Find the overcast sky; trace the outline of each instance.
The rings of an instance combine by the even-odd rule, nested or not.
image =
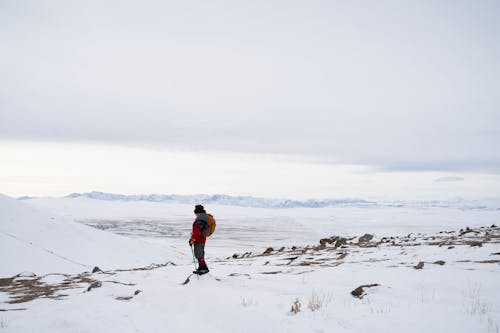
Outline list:
[[[54,164],[44,166],[51,170],[62,163],[60,149],[73,149],[75,156],[82,156],[82,142],[91,153],[87,158],[96,162],[103,147],[129,147],[115,163],[136,159],[133,152],[155,153],[167,165],[172,159],[183,161],[174,176],[180,179],[195,179],[202,169],[185,170],[190,160],[184,153],[199,157],[200,162],[209,157],[224,170],[243,167],[227,160],[241,161],[241,156],[251,156],[256,170],[266,170],[268,163],[290,163],[309,167],[289,176],[294,179],[318,167],[326,168],[321,179],[347,165],[353,166],[343,179],[354,179],[358,171],[391,174],[407,173],[408,183],[426,173],[461,182],[483,176],[498,180],[500,167],[500,1],[176,1],[44,1],[0,0],[0,152],[4,152],[0,182],[8,193],[30,192],[29,184],[19,185],[13,180],[21,162],[4,158],[17,147],[28,155],[42,143],[54,156],[44,155]],[[86,174],[105,190],[121,188],[106,185],[110,174],[82,169],[65,186],[81,188]],[[240,182],[240,192],[266,194],[248,183]],[[268,172],[254,171],[256,179],[276,178]],[[164,191],[186,192],[181,183]],[[328,191],[311,190],[310,195],[328,196]],[[279,192],[296,196],[298,188]],[[163,191],[143,183],[138,188]],[[20,176],[40,177],[34,170]],[[174,177],[160,172],[150,177]],[[220,190],[239,192],[225,185]],[[43,187],[34,187],[32,192],[43,192]],[[317,188],[322,187],[321,180],[315,180]],[[478,193],[482,187],[474,183]]]

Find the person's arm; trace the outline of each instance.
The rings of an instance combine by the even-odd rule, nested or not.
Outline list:
[[[201,233],[201,229],[198,227],[197,223],[193,223],[192,233],[191,238],[189,242],[190,245],[194,244],[196,240],[200,237]]]

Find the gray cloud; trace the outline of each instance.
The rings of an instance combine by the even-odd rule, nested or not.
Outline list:
[[[241,2],[217,1],[186,4],[162,2],[79,2],[1,1],[0,6],[0,39],[4,50],[0,57],[0,139],[92,140],[155,145],[172,144],[190,148],[306,155],[331,163],[358,163],[385,170],[423,170],[500,172],[500,64],[500,4],[496,2],[439,1],[431,4],[416,3],[328,2]]]

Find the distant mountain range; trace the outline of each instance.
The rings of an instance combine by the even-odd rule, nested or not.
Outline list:
[[[321,199],[297,200],[270,198],[264,198],[248,196],[235,196],[220,194],[209,195],[207,194],[183,195],[173,194],[141,194],[127,195],[94,191],[83,193],[72,193],[63,198],[87,198],[96,200],[117,201],[140,201],[172,203],[193,204],[214,204],[245,207],[264,208],[313,208],[336,207],[374,207],[378,206],[387,207],[410,207],[433,208],[440,207],[444,208],[471,209],[500,210],[500,199],[480,200],[466,200],[459,198],[447,201],[438,200],[420,201],[406,201],[402,200],[388,201],[373,201],[355,198],[333,199]],[[34,197],[19,197],[20,200],[37,199]]]
[[[92,199],[114,201],[140,201],[163,202],[181,203],[190,204],[216,204],[247,207],[272,208],[296,208],[300,207],[311,208],[319,208],[333,206],[369,205],[374,203],[369,201],[358,199],[344,199],[308,200],[304,201],[284,199],[262,198],[247,196],[234,196],[219,194],[210,195],[204,194],[188,195],[166,194],[148,194],[128,195],[99,192],[94,191],[86,193],[73,193],[65,197],[74,198],[84,197]]]

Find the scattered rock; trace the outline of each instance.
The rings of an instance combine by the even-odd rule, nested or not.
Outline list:
[[[265,255],[271,254],[271,253],[275,250],[271,247],[267,248],[263,253]]]
[[[19,274],[18,274],[14,277],[12,277],[16,279],[27,278],[35,278],[36,276],[36,274],[31,272],[23,272]]]
[[[183,285],[185,285],[189,283],[190,281],[190,277],[195,273],[191,274],[190,274],[182,284]]]
[[[359,244],[363,244],[368,242],[371,241],[374,237],[373,235],[369,234],[364,234],[363,236],[359,237],[358,242]]]
[[[379,284],[370,284],[366,285],[362,285],[351,291],[351,295],[353,295],[353,296],[361,299],[362,298],[365,296],[364,289],[365,288],[369,288],[379,286]]]
[[[97,266],[95,266],[92,271],[92,273],[102,272],[102,270]]]
[[[315,251],[324,250],[326,248],[326,244],[324,243],[322,244],[321,244],[318,246],[313,247],[314,252]]]
[[[449,246],[448,249],[452,249],[456,247],[454,246]]]
[[[87,289],[87,293],[88,292],[95,288],[98,288],[102,286],[102,283],[99,281],[94,281],[96,282],[92,282]]]
[[[0,287],[3,287],[8,286],[13,282],[14,278],[1,278],[0,281]]]
[[[135,290],[134,295],[137,295],[143,291],[140,290]]]
[[[444,265],[445,263],[445,261],[439,260],[437,261],[435,261],[434,264],[440,265]]]
[[[500,263],[500,260],[482,260],[484,261],[479,261],[479,263],[494,263],[492,264]]]
[[[330,238],[322,238],[324,239],[320,239],[320,241],[319,241],[321,245],[325,245],[326,243],[330,244],[334,241]]]
[[[470,242],[466,242],[466,244],[471,246],[472,247],[482,247],[482,242],[480,241],[468,241]]]
[[[339,237],[336,242],[335,245],[336,249],[338,247],[340,247],[347,244],[347,239],[345,238]]]
[[[252,252],[245,252],[244,254],[240,256],[240,258],[244,258],[249,257],[251,256]]]
[[[336,259],[340,260],[345,258],[348,254],[347,252],[343,253]]]
[[[281,252],[285,250],[285,247],[281,247],[278,251],[279,252]]]
[[[289,260],[289,262],[285,265],[290,265],[293,261],[299,258],[299,256],[295,256],[295,257],[284,258],[284,260]]]
[[[459,236],[462,236],[468,233],[478,233],[478,231],[473,230],[468,227],[464,230],[461,229]]]
[[[227,276],[234,277],[245,276],[249,278],[250,278],[250,275],[245,273],[232,273]]]
[[[423,269],[424,265],[424,262],[420,261],[416,266],[413,267],[416,269]]]
[[[232,256],[233,259],[237,259],[239,255],[236,253],[235,252]]]

